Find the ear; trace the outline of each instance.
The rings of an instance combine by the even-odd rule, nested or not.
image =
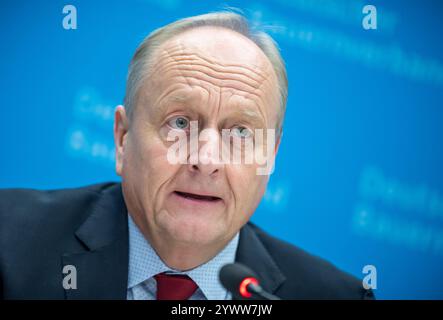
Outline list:
[[[128,120],[127,116],[126,111],[123,105],[118,105],[115,110],[114,121],[114,139],[115,147],[116,169],[116,173],[121,176],[122,172],[125,140],[126,135],[128,131]]]

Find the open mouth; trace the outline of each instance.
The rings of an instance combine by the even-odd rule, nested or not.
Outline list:
[[[175,194],[181,197],[192,200],[201,201],[207,201],[214,202],[222,200],[221,198],[213,196],[208,196],[195,194],[182,192],[176,191],[174,191]]]

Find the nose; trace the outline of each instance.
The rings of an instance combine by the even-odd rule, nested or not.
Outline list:
[[[219,155],[221,139],[219,134],[217,130],[213,129],[205,129],[201,131],[198,140],[198,148],[193,148],[191,144],[190,153],[190,160],[193,160],[188,162],[188,169],[193,173],[199,173],[204,175],[213,177],[219,174],[223,169],[224,165],[221,160]]]

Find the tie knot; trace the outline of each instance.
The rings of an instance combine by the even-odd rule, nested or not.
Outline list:
[[[198,287],[196,283],[192,279],[186,275],[177,275],[161,273],[154,276],[157,283],[157,300],[186,300],[191,297]]]

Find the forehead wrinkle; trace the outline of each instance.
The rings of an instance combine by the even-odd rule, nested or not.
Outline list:
[[[208,69],[213,66],[213,70],[223,72],[223,70],[232,71],[232,68],[234,73],[238,72],[238,69],[246,71],[241,73],[245,77],[247,77],[258,83],[258,86],[253,89],[260,90],[265,83],[270,82],[272,78],[277,85],[277,95],[279,95],[278,83],[278,79],[276,74],[274,68],[268,58],[259,47],[254,44],[257,53],[254,57],[258,59],[260,55],[263,60],[258,63],[252,63],[252,66],[248,66],[247,63],[243,63],[225,62],[225,63],[214,57],[210,60],[205,57],[205,52],[198,47],[194,47],[188,50],[186,46],[185,47],[179,37],[171,47],[170,52],[170,57],[177,51],[179,56],[182,55],[194,56],[198,59],[209,64]],[[254,79],[253,75],[255,75],[262,80]],[[252,75],[248,74],[248,70]],[[195,51],[189,51],[193,49]]]
[[[170,71],[178,71],[182,77],[193,77],[200,80],[205,80],[209,82],[210,79],[214,79],[215,85],[223,87],[233,83],[239,83],[243,87],[249,87],[249,90],[245,89],[244,91],[255,91],[261,88],[263,84],[267,82],[266,80],[258,81],[243,73],[231,73],[224,71],[216,71],[216,74],[209,72],[205,72],[192,66],[199,66],[211,71],[215,71],[211,67],[201,63],[184,64],[179,60],[172,56],[168,56],[171,61],[166,62],[162,66],[155,70],[155,74],[165,75]]]
[[[195,70],[190,71],[188,70],[183,70],[175,68],[173,66],[166,70],[162,70],[159,74],[163,75],[167,74],[171,72],[177,74],[171,77],[169,81],[173,81],[175,77],[183,79],[191,88],[196,85],[191,83],[192,79],[196,80],[200,83],[205,82],[212,86],[221,86],[225,89],[235,90],[239,92],[244,92],[246,96],[255,96],[257,99],[262,100],[262,98],[257,92],[261,87],[261,86],[257,88],[253,87],[252,90],[246,90],[243,85],[243,88],[241,88],[234,86],[231,80],[224,80],[223,83],[219,83],[215,84],[209,80],[213,77],[208,76],[208,77],[201,76],[202,72],[197,72],[192,74]],[[210,94],[209,90],[203,85],[199,86]],[[241,80],[236,82],[242,84]]]
[[[265,56],[265,63],[261,63],[261,67],[264,67],[264,71],[268,71],[266,75],[264,75],[265,73],[260,70],[259,65],[255,65],[254,68],[249,68],[248,66],[239,64],[231,63],[231,64],[219,62],[218,59],[214,59],[214,62],[210,61],[202,55],[196,53],[188,52],[181,41],[177,40],[171,47],[172,48],[169,53],[173,52],[186,53],[192,56],[196,56],[198,59],[205,61],[209,64],[223,68],[224,67],[237,67],[243,69],[247,69],[244,71],[250,71],[254,74],[261,78],[262,81],[255,80],[259,83],[258,87],[253,88],[253,92],[245,91],[244,90],[246,98],[250,98],[250,96],[256,96],[254,97],[263,103],[265,103],[265,98],[255,92],[260,91],[264,85],[268,83],[272,87],[270,81],[273,76],[276,84],[277,82],[274,70],[272,66]],[[229,89],[239,91],[244,91],[239,89],[239,88],[224,84],[222,89]],[[259,110],[262,115],[264,114],[259,106],[261,104],[254,100],[256,99],[250,99],[255,103]],[[249,77],[249,75],[243,73],[244,76]],[[172,57],[172,54],[169,55]]]
[[[251,76],[238,70],[224,70],[218,69],[210,65],[204,63],[198,59],[194,59],[182,58],[175,61],[178,68],[186,70],[195,70],[192,66],[202,67],[203,69],[207,69],[207,71],[212,71],[212,77],[219,79],[239,79],[244,78],[243,81],[247,84],[253,87],[260,85],[266,78],[259,80],[255,79]],[[221,75],[217,77],[215,74],[217,73]],[[169,67],[168,65],[164,67]]]
[[[201,83],[206,83],[213,87],[217,88],[220,92],[223,89],[235,90],[237,95],[244,96],[246,98],[248,98],[252,96],[258,99],[258,100],[262,100],[262,97],[255,92],[255,90],[253,91],[248,91],[242,90],[237,87],[229,85],[225,85],[221,88],[208,80],[197,77],[192,77],[179,75],[176,77],[184,78],[186,79],[186,83],[191,87],[195,87],[196,85],[190,83],[191,79],[198,80],[200,84]],[[198,84],[199,88],[205,89],[205,90],[210,94],[209,90],[204,86]],[[244,94],[242,95],[240,93],[240,92]],[[254,99],[250,99],[253,100],[254,102]]]
[[[258,96],[260,95],[256,92],[260,90],[261,86],[257,87],[251,86],[247,84],[240,80],[234,79],[220,79],[207,74],[199,70],[185,69],[181,69],[177,70],[183,78],[188,78],[188,80],[194,79],[202,81],[217,87],[220,88],[230,87],[236,90],[245,92],[246,93],[253,94]]]
[[[207,63],[213,65],[214,70],[222,68],[227,69],[232,68],[236,68],[245,69],[255,74],[264,80],[269,77],[261,72],[259,68],[258,69],[259,65],[254,64],[254,68],[251,67],[244,64],[236,63],[232,62],[226,63],[221,62],[219,59],[213,58],[213,61],[210,60],[203,55],[198,53],[198,52],[186,50],[186,48],[180,43],[175,45],[175,49],[170,50],[166,49],[164,50],[171,56],[175,55],[176,56],[187,56],[198,60],[202,60]],[[196,49],[198,51],[202,51],[197,49]]]
[[[258,109],[262,117],[266,123],[266,119],[260,105],[265,103],[266,98],[262,95],[256,94],[271,80],[269,72],[266,77],[258,66],[254,69],[248,66],[232,63],[223,63],[216,60],[210,61],[202,55],[185,49],[182,42],[178,41],[169,46],[161,50],[161,56],[157,58],[153,68],[153,74],[165,75],[172,71],[176,71],[180,75],[175,75],[181,78],[191,87],[195,86],[190,78],[192,78],[200,83],[205,82],[214,87],[220,92],[225,89],[237,91],[236,95],[239,95],[254,102]],[[256,82],[252,86],[251,83],[230,78],[227,79],[214,77],[201,71],[196,71],[191,65],[203,66],[211,71],[231,75],[227,72],[234,70],[237,74],[237,77],[243,77],[250,81]],[[198,85],[199,88],[206,90],[210,97],[212,93],[203,85]],[[265,67],[265,70],[269,70],[269,65],[260,62],[260,67]],[[232,83],[236,81],[241,84],[244,88],[239,88]],[[221,104],[220,98],[216,113],[220,114]],[[214,78],[217,80],[216,86],[210,80]],[[183,62],[193,62],[193,64],[183,64]],[[249,87],[249,90],[245,90],[244,86]],[[252,73],[252,75],[247,73],[248,72]],[[238,94],[241,92],[245,94]]]
[[[165,62],[162,61],[166,59],[157,59],[157,60],[153,67],[151,73],[153,74],[157,74],[164,75],[170,70],[174,71],[172,67],[169,65],[173,65],[173,66],[177,64],[177,62],[174,58],[168,51],[168,50],[164,49],[162,52],[166,57],[169,61],[164,63]],[[193,86],[190,82],[188,78],[180,74],[179,77],[183,78],[188,86],[192,88]],[[209,95],[209,91],[206,87],[205,89],[202,85],[202,89],[204,89]],[[165,80],[160,77],[159,81],[163,80]],[[179,73],[181,72],[178,69]]]
[[[183,67],[187,65],[182,63],[185,62],[196,61],[189,65],[199,65],[212,71],[221,73],[229,76],[235,80],[236,79],[246,78],[245,84],[257,89],[261,88],[263,83],[269,80],[269,74],[267,75],[262,74],[260,66],[256,65],[254,67],[250,67],[243,65],[231,63],[223,63],[215,59],[212,61],[197,53],[193,52],[189,52],[179,40],[176,41],[162,50],[161,55],[157,60],[153,68],[152,74],[164,74],[165,69],[177,67],[191,71],[197,71],[189,67]],[[261,63],[261,66],[265,67],[269,67],[268,65]],[[220,79],[213,75],[207,75]],[[202,51],[196,48],[193,50]],[[256,83],[251,83],[248,79]],[[257,80],[254,75],[258,78]]]
[[[178,64],[182,62],[190,62],[189,65],[193,65],[202,66],[216,73],[229,74],[233,75],[242,76],[250,80],[252,80],[248,82],[255,82],[258,84],[268,79],[270,75],[265,75],[260,72],[260,65],[254,65],[254,68],[245,65],[230,63],[223,63],[218,60],[214,58],[212,61],[202,55],[194,52],[190,52],[184,49],[179,50],[175,50],[179,53],[175,54],[171,54],[169,51],[169,56]]]

